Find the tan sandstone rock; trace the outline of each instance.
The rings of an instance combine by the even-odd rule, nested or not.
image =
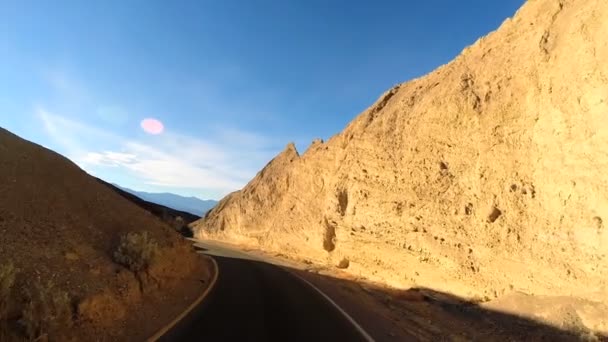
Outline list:
[[[608,0],[529,0],[512,19],[507,19],[498,30],[478,40],[453,61],[427,75],[394,87],[328,142],[316,141],[301,157],[292,143],[266,166],[246,187],[224,198],[206,218],[195,223],[197,237],[221,239],[308,259],[319,264],[335,265],[344,257],[351,261],[346,272],[399,287],[423,286],[464,296],[493,299],[513,290],[533,295],[571,296],[594,302],[608,302],[608,34]]]

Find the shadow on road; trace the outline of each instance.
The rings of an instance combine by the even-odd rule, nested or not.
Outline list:
[[[486,341],[579,341],[582,337],[580,333],[568,331],[526,318],[485,308],[457,296],[426,288],[403,290],[392,289],[373,284],[337,278],[316,273],[276,266],[260,260],[253,260],[237,256],[215,256],[220,271],[218,281],[209,298],[163,340],[264,341],[355,341],[364,340],[343,315],[295,275],[305,279],[327,294],[372,336],[377,341],[430,341],[447,340]],[[607,336],[596,336],[598,341],[608,341]]]
[[[427,288],[414,288],[403,290],[388,288],[379,285],[336,278],[324,275],[313,274],[298,270],[291,271],[301,275],[323,290],[352,316],[356,321],[361,322],[374,338],[379,341],[400,341],[409,340],[432,341],[443,340],[494,341],[580,341],[586,336],[581,332],[569,331],[531,319],[483,307],[479,304],[451,294]],[[608,341],[608,336],[595,335],[590,341]]]
[[[413,288],[406,290],[398,290],[367,283],[363,283],[316,274],[303,274],[303,271],[292,270],[304,277],[323,290],[358,321],[364,323],[366,327],[378,341],[400,341],[413,339],[424,341],[450,340],[503,341],[579,341],[584,337],[582,332],[569,331],[534,320],[480,306],[479,304],[451,294],[427,288]],[[608,341],[608,336],[596,336],[598,341]]]

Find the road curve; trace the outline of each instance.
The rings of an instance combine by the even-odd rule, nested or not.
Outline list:
[[[252,260],[238,252],[205,245],[206,253],[214,257],[219,267],[219,275],[214,288],[202,304],[160,341],[371,341],[370,337],[316,289],[298,277],[279,267],[256,260]]]

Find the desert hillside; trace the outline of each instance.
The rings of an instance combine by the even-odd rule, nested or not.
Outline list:
[[[512,19],[507,19],[500,28],[466,48],[456,59],[423,77],[393,87],[329,141],[314,141],[301,156],[291,143],[241,190],[227,196],[203,219],[194,224],[197,237],[217,239],[276,251],[319,264],[336,265],[347,258],[348,273],[400,287],[421,286],[488,301],[514,293],[579,298],[583,305],[608,302],[608,38],[608,2],[601,0],[528,0]],[[576,311],[577,318],[596,329],[608,331],[607,319],[593,320],[583,311]]]
[[[187,212],[168,207],[158,203],[145,200],[127,189],[104,181],[98,178],[95,178],[98,182],[108,187],[121,196],[162,220],[164,222],[168,224],[178,232],[186,237],[193,237],[193,231],[187,226],[191,223],[201,218],[202,217]]]
[[[201,291],[201,281],[208,277],[207,265],[194,254],[191,247],[173,229],[151,214],[99,182],[62,156],[0,129],[0,284],[0,340],[21,336],[33,339],[48,338],[54,340],[91,338],[111,340],[141,340],[172,319]],[[116,256],[125,234],[131,232],[140,233],[147,232],[146,246],[155,245],[156,257],[149,260],[149,267],[134,268],[132,259],[124,261],[125,257],[137,257],[124,251],[122,260]]]

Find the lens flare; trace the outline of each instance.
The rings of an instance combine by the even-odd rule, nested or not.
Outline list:
[[[164,126],[162,122],[156,119],[152,118],[147,118],[143,120],[142,120],[140,126],[141,124],[141,127],[146,133],[154,135],[160,134],[164,131]]]

